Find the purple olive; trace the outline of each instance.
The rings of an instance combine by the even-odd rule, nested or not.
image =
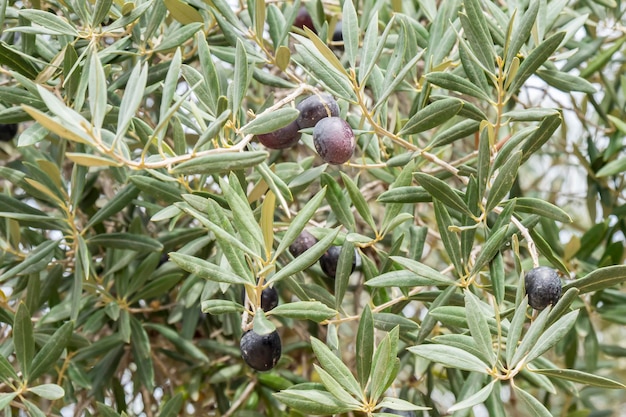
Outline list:
[[[356,144],[354,133],[348,123],[339,117],[327,117],[319,121],[315,126],[313,132],[313,139],[316,150],[322,159],[326,162],[332,164],[342,164],[350,160],[354,152]]]
[[[331,278],[335,278],[339,259],[342,247],[340,246],[331,246],[319,259],[320,266],[326,275]],[[356,266],[356,259],[357,255],[355,250],[355,255],[353,259],[352,268],[352,273]]]
[[[317,244],[317,239],[310,233],[304,230],[300,234],[289,247],[289,251],[294,257],[294,258],[299,256],[303,254],[307,250],[312,247],[316,242]]]
[[[301,136],[299,130],[300,128],[295,120],[293,122],[273,132],[257,135],[258,140],[266,147],[272,149],[283,149],[291,147],[297,144]]]
[[[542,266],[530,270],[525,276],[525,287],[529,305],[536,310],[543,310],[550,304],[556,304],[561,296],[562,288],[562,284],[556,270],[549,267]]]
[[[316,29],[315,29],[312,18],[305,6],[301,6],[299,9],[293,25],[299,28],[303,29],[307,26],[312,32],[317,33]]]
[[[333,96],[327,93],[323,93],[319,95],[313,95],[301,101],[296,107],[300,112],[300,113],[296,121],[301,129],[313,127],[322,119],[328,117],[335,117],[339,116],[339,107]]]
[[[18,124],[0,124],[0,141],[8,142],[12,140],[15,136],[17,132],[18,128]]]

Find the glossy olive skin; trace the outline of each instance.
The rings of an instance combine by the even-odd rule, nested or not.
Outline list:
[[[343,21],[338,21],[334,29],[332,39],[335,42],[341,42],[343,41],[342,22]]]
[[[530,270],[525,276],[525,287],[529,305],[537,310],[544,310],[549,304],[555,305],[560,298],[562,290],[562,284],[556,270],[549,267],[542,266]]]
[[[313,127],[322,119],[328,117],[339,117],[339,107],[335,99],[329,93],[323,93],[319,95],[313,95],[301,101],[296,107],[300,112],[300,113],[296,121],[301,129]]]
[[[11,141],[15,136],[17,132],[18,128],[18,124],[0,124],[0,141],[7,142]]]
[[[273,132],[257,135],[258,140],[266,147],[272,149],[283,149],[292,147],[297,144],[301,136],[299,130],[300,128],[295,120],[293,122]]]
[[[242,357],[247,364],[252,368],[258,371],[267,371],[273,368],[277,363],[280,358],[282,350],[282,346],[280,338],[277,331],[264,335],[260,335],[251,330],[247,330],[243,335],[240,342],[240,348]]]
[[[268,312],[274,308],[278,305],[278,294],[275,288],[271,287],[268,287],[262,290],[261,297],[261,307],[264,312]]]
[[[303,29],[307,26],[312,32],[317,33],[313,23],[312,18],[305,6],[301,6],[298,11],[297,15],[294,21],[293,25],[299,28]]]
[[[356,144],[354,133],[352,129],[348,123],[339,117],[327,117],[319,121],[315,126],[313,132],[313,139],[316,150],[322,159],[329,164],[342,164],[350,160],[354,152]]]
[[[393,410],[389,408],[386,407],[381,409],[377,412],[382,413],[387,413],[394,414],[401,417],[415,417],[415,412],[413,411],[405,411]]]
[[[320,266],[321,268],[327,276],[334,279],[336,276],[338,262],[342,247],[340,246],[331,246],[319,259]],[[356,252],[353,260],[352,267],[351,271],[353,272],[356,266]]]
[[[317,239],[310,233],[305,230],[303,230],[300,234],[289,247],[289,251],[295,258],[303,254],[307,250],[312,247],[316,242],[317,244]]]

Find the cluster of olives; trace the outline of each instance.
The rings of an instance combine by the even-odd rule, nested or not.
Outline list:
[[[555,305],[561,297],[562,287],[561,281],[556,270],[549,267],[542,266],[531,269],[525,276],[525,288],[528,298],[528,302],[531,307],[537,310],[544,310],[549,304]]]
[[[320,267],[327,276],[334,279],[335,277],[339,258],[341,251],[341,246],[332,246],[319,258]],[[307,250],[315,244],[317,240],[312,234],[304,230],[294,241],[289,248],[290,253],[295,257],[302,255]],[[356,255],[353,260],[352,271],[354,271],[356,264]]]
[[[286,126],[269,133],[257,135],[258,140],[266,147],[272,149],[284,149],[294,146],[299,140],[301,136],[300,130],[313,127],[313,139],[316,150],[324,161],[331,164],[342,164],[346,162],[352,157],[355,147],[355,138],[353,130],[347,122],[339,117],[339,107],[335,99],[328,93],[309,96],[300,102],[296,107],[299,112],[298,118]]]
[[[276,330],[268,334],[261,335],[250,329],[243,334],[240,343],[240,349],[242,357],[247,364],[252,368],[258,371],[266,371],[272,369],[277,363],[280,358],[282,351],[281,339]],[[260,302],[261,309],[266,312],[270,311],[278,305],[278,294],[275,288],[268,287],[262,290]],[[245,303],[245,288],[242,295]]]

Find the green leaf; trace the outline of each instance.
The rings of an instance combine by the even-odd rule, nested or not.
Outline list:
[[[522,47],[526,42],[531,34],[532,29],[535,24],[539,10],[540,2],[529,2],[528,8],[524,14],[520,22],[514,28],[508,41],[505,58],[506,68],[508,69],[516,56],[520,51]]]
[[[186,3],[180,0],[164,0],[164,3],[168,10],[172,18],[185,25],[196,22],[202,23],[203,21],[202,15],[198,11],[198,10]],[[183,44],[180,41],[179,44]]]
[[[530,351],[535,348],[537,342],[544,332],[544,329],[551,309],[549,306],[539,314],[531,324],[514,354],[509,365],[510,369],[512,369],[519,364],[520,361],[525,359]]]
[[[556,114],[545,118],[531,136],[527,138],[522,147],[523,154],[522,163],[543,146],[552,136],[552,135],[560,125],[562,120],[560,114]]]
[[[494,66],[494,60],[495,54],[494,49],[494,45],[486,18],[481,7],[480,0],[467,0],[462,3],[465,7],[466,15],[461,14],[461,22],[469,43],[473,51],[487,70],[491,71]]]
[[[120,417],[122,416],[118,413],[111,407],[99,402],[96,402],[96,406],[99,414],[103,417]]]
[[[299,112],[297,109],[290,107],[286,107],[270,112],[266,112],[260,115],[246,125],[242,127],[242,133],[258,135],[275,131],[289,124],[298,118]]]
[[[135,115],[141,103],[146,87],[149,66],[146,62],[143,66],[138,62],[133,69],[123,95],[119,108],[117,126],[117,130],[115,142],[121,140],[126,133],[130,125],[132,119]]]
[[[488,365],[475,356],[460,348],[438,344],[428,344],[409,347],[408,350],[417,355],[431,361],[440,363],[447,367],[487,374],[489,370]]]
[[[614,380],[597,375],[573,369],[534,369],[530,368],[529,370],[534,373],[545,375],[549,377],[564,379],[570,381],[599,387],[609,389],[626,389],[626,385]]]
[[[4,65],[29,79],[34,79],[38,76],[38,71],[31,62],[27,60],[19,53],[3,41],[0,44],[0,64]]]
[[[494,379],[488,384],[472,395],[457,403],[453,406],[448,409],[448,413],[453,413],[457,411],[469,408],[482,403],[488,398],[492,391],[497,380]]]
[[[577,91],[592,94],[596,92],[596,88],[589,82],[583,78],[560,71],[556,70],[541,70],[541,69],[536,72],[538,76],[548,83],[551,86],[566,92]]]
[[[194,22],[179,27],[169,33],[162,38],[164,39],[154,50],[154,52],[161,52],[170,50],[179,46],[192,37],[197,32],[202,29],[203,23],[201,22]]]
[[[426,407],[416,405],[408,401],[397,398],[389,397],[385,397],[377,404],[377,408],[389,408],[393,410],[404,411],[411,411],[428,410],[432,408]]]
[[[509,230],[508,224],[507,226],[501,227],[490,235],[476,259],[472,270],[472,274],[476,274],[493,259],[502,247],[507,238]]]
[[[314,368],[318,374],[322,383],[327,390],[336,398],[342,403],[350,407],[355,410],[361,408],[361,403],[353,398],[330,374],[318,365],[314,364]]]
[[[184,338],[175,330],[164,325],[152,323],[145,323],[144,326],[147,330],[154,330],[158,332],[172,343],[178,350],[187,354],[191,358],[203,364],[207,364],[210,362],[207,356],[190,340]]]
[[[334,213],[337,218],[348,230],[353,231],[356,227],[354,217],[349,202],[338,183],[333,177],[326,173],[322,173],[321,180],[321,185],[327,188],[326,198]]]
[[[513,318],[509,327],[509,331],[506,338],[506,343],[505,358],[509,369],[512,369],[512,359],[518,345],[518,343],[521,337],[524,326],[528,304],[528,298],[524,297],[519,305],[515,307],[515,312]]]
[[[129,184],[118,192],[110,199],[106,203],[103,207],[98,210],[89,220],[84,229],[88,229],[119,212],[129,205],[139,194],[139,189],[133,185]]]
[[[36,386],[30,387],[29,386],[28,390],[38,396],[44,398],[48,400],[56,400],[62,398],[65,394],[64,389],[58,385],[54,384],[44,384]]]
[[[325,320],[331,319],[337,315],[337,311],[327,306],[319,301],[295,301],[279,305],[266,314],[301,320],[311,320],[319,323]]]
[[[467,119],[455,124],[444,130],[439,130],[432,139],[429,145],[430,148],[434,148],[447,145],[454,142],[459,139],[465,138],[477,132],[481,123],[475,120]]]
[[[398,332],[398,327],[392,332],[387,333],[377,347],[375,351],[372,363],[372,368],[370,372],[371,381],[370,386],[370,398],[378,399],[388,388],[393,381],[390,380],[397,371],[396,366],[399,366],[399,363],[396,352]]]
[[[443,202],[437,199],[433,199],[434,210],[438,228],[441,236],[441,240],[446,250],[446,252],[453,264],[459,275],[463,272],[463,264],[461,252],[461,245],[459,237],[455,232],[450,231],[450,226],[453,226],[451,217]]]
[[[456,92],[472,96],[485,101],[490,101],[490,97],[480,88],[467,79],[451,73],[441,72],[433,72],[426,75],[425,77],[427,81],[440,87]]]
[[[229,181],[223,180],[219,181],[220,186],[231,210],[233,217],[234,226],[250,248],[259,247],[263,247],[265,242],[261,228],[249,204],[235,189],[238,185],[237,181],[235,177],[231,177]],[[267,248],[268,251],[272,248]]]
[[[89,87],[89,102],[93,125],[98,130],[102,127],[107,108],[107,89],[106,80],[103,67],[98,55],[95,49],[90,50],[91,55],[91,59],[89,63]]]
[[[0,380],[1,380],[8,385],[12,385],[14,380],[16,382],[19,378],[12,365],[4,355],[0,355]]]
[[[244,307],[239,303],[232,301],[228,300],[216,299],[210,299],[201,301],[201,309],[203,313],[215,315],[231,313],[238,313],[244,311]]]
[[[269,154],[265,151],[248,151],[246,152],[219,152],[191,159],[178,165],[172,169],[172,174],[176,175],[213,174],[248,168],[257,165],[266,160]]]
[[[552,54],[559,47],[565,36],[566,32],[558,32],[540,44],[523,60],[510,85],[507,92],[507,99],[511,97],[511,95],[516,94],[519,89],[531,75],[533,75],[539,67],[545,63]]]
[[[342,181],[347,190],[351,200],[355,208],[359,214],[362,218],[375,233],[376,230],[376,225],[372,216],[370,208],[364,198],[361,192],[357,186],[350,177],[343,172],[341,172]]]
[[[111,233],[95,235],[89,239],[88,243],[90,244],[118,249],[123,249],[139,251],[163,251],[163,245],[157,240],[144,235],[121,232],[116,233]]]
[[[626,158],[619,158],[609,162],[600,169],[596,174],[597,177],[604,177],[609,176],[616,175],[622,172],[626,171]]]
[[[454,284],[455,280],[428,266],[418,261],[400,256],[390,256],[390,259],[399,264],[404,268],[420,276],[431,280],[437,283],[431,285]]]
[[[356,341],[356,364],[357,376],[360,383],[361,389],[365,389],[369,378],[372,365],[372,358],[374,350],[374,328],[372,314],[369,305],[366,305],[361,314]]]
[[[534,397],[534,396],[520,388],[516,385],[513,385],[514,390],[516,395],[520,398],[524,404],[528,415],[531,415],[537,417],[553,417],[552,415],[541,402]]]
[[[592,75],[597,71],[601,71],[614,57],[615,53],[620,50],[622,46],[626,40],[626,36],[622,36],[618,38],[612,46],[604,50],[600,51],[594,50],[593,53],[593,58],[588,61],[586,67],[581,70],[580,75],[581,78],[588,78]]]
[[[480,302],[476,296],[466,289],[464,292],[465,305],[470,332],[478,347],[484,357],[489,359],[489,365],[493,367],[495,363],[496,357],[493,350],[493,344],[488,324],[481,307]]]
[[[354,409],[350,406],[342,403],[331,394],[326,391],[311,389],[289,389],[273,394],[278,400],[290,407],[305,414],[314,415],[332,415],[346,412]]]
[[[554,346],[555,344],[565,336],[574,325],[579,312],[579,310],[574,310],[562,317],[544,331],[534,344],[530,350],[525,360],[529,362],[538,357]]]
[[[608,288],[626,281],[626,265],[615,265],[596,269],[584,277],[571,282],[562,287],[564,292],[571,288],[578,288],[581,295],[586,293],[595,292]]]
[[[159,417],[177,417],[182,409],[184,402],[183,393],[178,393],[172,397],[164,403],[163,407],[160,412]]]
[[[0,275],[0,282],[3,282],[18,275],[32,267],[37,266],[37,267],[33,269],[42,270],[47,266],[59,244],[59,240],[48,240],[50,241],[45,241],[29,252],[24,261],[9,269]],[[38,272],[32,270],[29,272]]]
[[[297,215],[292,220],[276,250],[273,257],[274,263],[278,257],[291,245],[300,234],[320,206],[326,194],[326,188],[324,187],[299,210]]]
[[[517,151],[499,168],[499,172],[492,185],[489,191],[485,211],[489,212],[495,208],[510,191],[518,172],[522,157],[522,151]]]
[[[16,398],[18,394],[17,392],[14,392],[10,393],[0,393],[0,409],[4,409],[5,407],[9,406],[12,401]]]
[[[34,357],[29,377],[31,381],[36,379],[47,371],[52,368],[53,364],[58,360],[71,338],[74,328],[74,322],[66,322],[54,333]]]
[[[13,324],[13,345],[14,343],[16,357],[24,376],[24,379],[28,381],[35,349],[35,342],[33,334],[33,326],[30,313],[26,305],[22,302],[18,305]]]
[[[137,374],[143,386],[150,390],[154,389],[154,379],[155,377],[151,353],[150,340],[148,335],[141,322],[133,316],[130,316],[130,324],[131,344],[133,359],[137,367]]]
[[[454,98],[445,98],[447,99],[438,100],[428,105],[413,115],[402,128],[398,134],[401,135],[410,135],[425,131],[440,125],[455,116],[460,111],[463,106],[463,102]]]
[[[188,255],[173,252],[169,254],[171,260],[184,270],[197,275],[202,278],[214,281],[232,284],[245,284],[250,282],[245,277],[241,277],[219,266],[204,260]]]
[[[38,24],[51,34],[66,35],[73,37],[79,37],[79,34],[75,28],[64,19],[53,13],[36,9],[21,9],[18,14],[24,17],[34,23]]]
[[[467,206],[464,200],[445,182],[431,175],[420,172],[416,172],[414,175],[419,183],[435,198],[447,206],[464,214],[474,219],[474,216]]]
[[[325,344],[315,337],[311,337],[311,342],[312,348],[321,366],[344,388],[350,393],[358,398],[362,398],[362,392],[360,386],[352,374],[349,368],[344,364],[342,360],[335,355]]]
[[[553,204],[541,199],[529,197],[515,197],[515,211],[518,212],[536,214],[540,216],[548,218],[565,223],[570,223],[573,221],[569,214],[559,207]]]
[[[342,30],[344,46],[344,49],[351,67],[355,69],[356,63],[356,57],[360,54],[359,45],[359,34],[360,34],[358,22],[358,16],[352,1],[345,1],[343,5],[342,14]]]
[[[262,309],[258,308],[255,313],[253,321],[253,330],[256,334],[261,335],[265,335],[275,332],[276,328],[273,322],[269,320]]]
[[[158,200],[161,200],[167,203],[174,203],[182,200],[181,195],[181,190],[172,183],[166,182],[159,179],[146,176],[134,175],[129,177],[130,182],[133,184],[146,195],[148,195]]]
[[[356,254],[355,253],[354,243],[347,240],[345,240],[341,248],[340,254],[338,259],[336,268],[334,293],[336,300],[335,308],[339,310],[341,309],[343,298],[348,287],[350,276],[353,270],[356,261],[355,258]]]

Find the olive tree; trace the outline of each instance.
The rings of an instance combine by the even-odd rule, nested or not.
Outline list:
[[[337,415],[354,416],[617,416],[623,407],[626,376],[624,235],[626,231],[625,154],[624,4],[620,1],[510,0],[382,1],[70,0],[0,1],[0,219],[0,412],[7,416],[173,416],[182,415],[269,416]]]

